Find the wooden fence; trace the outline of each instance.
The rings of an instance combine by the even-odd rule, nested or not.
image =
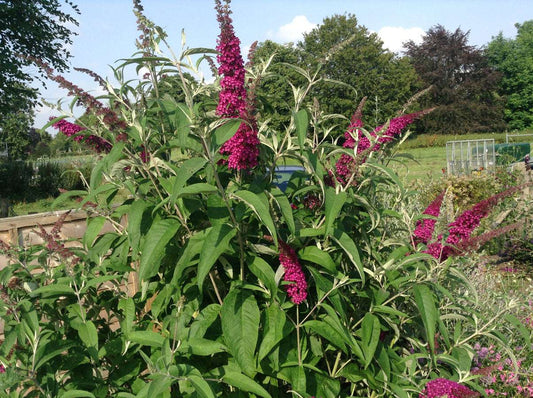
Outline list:
[[[43,239],[37,234],[40,225],[49,232],[62,215],[68,213],[59,232],[61,240],[78,240],[82,238],[85,232],[88,214],[84,211],[57,211],[51,212],[35,214],[6,218],[0,218],[0,240],[12,246],[29,246],[43,243]],[[8,257],[0,255],[0,269],[3,269],[8,263]],[[100,233],[102,234],[113,230],[112,225],[106,223]]]

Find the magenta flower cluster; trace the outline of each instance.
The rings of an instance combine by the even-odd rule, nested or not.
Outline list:
[[[357,158],[346,154],[341,155],[335,166],[337,179],[341,184],[345,184],[352,180],[356,174],[360,164],[364,163],[365,159],[365,154],[372,151],[378,151],[382,145],[392,141],[396,136],[400,135],[407,126],[412,123],[418,118],[432,111],[432,109],[407,114],[391,119],[385,131],[383,132],[385,125],[380,126],[370,133],[371,138],[380,135],[376,144],[372,145],[370,139],[365,135],[361,129],[363,127],[362,116],[362,111],[366,98],[363,99],[352,117],[350,125],[344,135],[346,139],[342,147],[352,149],[356,148]]]
[[[467,250],[474,244],[482,243],[484,240],[477,237],[473,239],[472,234],[476,228],[480,225],[481,220],[488,215],[494,206],[501,200],[514,194],[523,187],[516,186],[499,193],[479,202],[470,209],[466,210],[448,225],[448,235],[444,243],[442,233],[438,236],[436,241],[429,243],[425,252],[442,261],[453,255],[456,255]],[[414,237],[415,242],[422,242],[427,243],[433,234],[436,222],[424,224],[424,227],[416,228]],[[437,203],[442,203],[442,199],[437,198],[425,211],[424,214],[437,213]],[[500,234],[507,232],[510,228],[502,228],[497,231]],[[489,232],[488,235],[494,238],[494,233]]]
[[[423,391],[420,393],[419,398],[457,398],[478,397],[480,394],[471,390],[465,386],[453,381],[446,379],[442,378],[438,378],[428,382],[425,387]]]
[[[427,207],[423,213],[425,215],[435,217],[435,219],[423,219],[418,221],[414,233],[414,237],[415,243],[422,243],[427,244],[431,240],[435,227],[436,222],[436,218],[440,215],[440,211],[442,203],[444,196],[444,192],[435,198],[431,204]]]
[[[65,119],[61,119],[52,125],[52,126],[60,131],[68,137],[74,136],[74,140],[79,142],[83,141],[87,144],[92,147],[98,152],[109,152],[113,146],[109,142],[102,138],[94,135],[86,135],[78,134],[82,131],[86,129],[74,123],[69,122]],[[50,120],[57,118],[52,116]]]
[[[220,0],[216,0],[217,19],[221,30],[216,48],[219,53],[216,59],[219,63],[218,73],[221,77],[221,90],[219,96],[219,101],[216,111],[218,116],[229,118],[241,118],[245,120],[239,127],[236,133],[220,148],[220,153],[228,156],[227,163],[229,168],[239,170],[252,168],[258,165],[259,147],[260,142],[258,138],[256,124],[247,107],[247,95],[245,87],[245,75],[244,62],[240,50],[240,40],[235,35],[230,13],[228,0],[226,5],[222,5]]]
[[[284,276],[284,281],[289,283],[286,286],[286,290],[289,297],[294,304],[300,304],[307,299],[307,282],[301,266],[298,260],[295,250],[287,244],[279,240],[280,253],[279,254],[279,260],[285,271]]]

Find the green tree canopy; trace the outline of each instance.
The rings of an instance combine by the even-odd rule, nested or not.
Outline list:
[[[326,112],[343,114],[349,118],[362,97],[368,96],[367,107],[372,107],[372,111],[366,110],[364,114],[372,118],[371,125],[382,123],[395,114],[404,102],[408,100],[420,87],[417,83],[416,73],[408,62],[383,48],[383,43],[376,33],[369,32],[367,28],[359,24],[355,15],[347,14],[325,18],[322,24],[304,36],[304,40],[297,45],[302,52],[306,66],[312,67],[323,61],[322,73],[325,78],[341,81],[354,88],[325,83],[319,85],[313,94],[317,96]]]
[[[73,33],[70,26],[78,24],[73,16],[63,10],[63,4],[70,6],[74,13],[79,14],[77,7],[68,0],[0,0],[0,50],[2,54],[0,58],[0,114],[14,111],[29,110],[34,106],[37,95],[37,90],[29,86],[36,76],[31,74],[26,67],[34,65],[32,59],[37,59],[48,64],[61,73],[68,68],[67,61],[71,55],[66,45],[73,43],[71,39]]]
[[[295,47],[292,43],[285,45],[268,40],[258,44],[252,56],[253,63],[257,65],[270,63],[269,72],[260,83],[260,87],[257,90],[257,96],[262,100],[257,103],[265,108],[257,110],[261,113],[268,113],[270,116],[270,126],[276,130],[281,130],[283,125],[287,123],[290,119],[286,117],[290,110],[294,105],[294,96],[290,84],[298,87],[304,85],[304,77],[293,69],[287,66],[287,64],[294,65],[301,63],[301,51]]]
[[[489,43],[486,52],[490,64],[503,75],[500,86],[500,93],[506,97],[505,118],[511,129],[521,129],[533,127],[533,19],[520,24],[516,24],[517,34],[515,39],[504,39],[502,32]]]
[[[18,111],[20,112],[11,112],[4,115],[0,116],[0,145],[2,145],[0,151],[5,150],[4,145],[7,145],[9,159],[24,159],[28,156],[28,152],[32,149],[33,145],[36,145],[39,140],[35,135],[35,131],[31,131],[32,116],[31,112]]]
[[[500,77],[496,71],[489,66],[487,58],[481,49],[468,44],[469,32],[464,32],[459,28],[452,32],[447,31],[442,25],[436,25],[427,31],[421,44],[417,44],[412,41],[406,42],[407,54],[424,85],[433,85],[431,94],[425,97],[425,107],[438,107],[435,111],[423,118],[420,122],[423,132],[430,133],[445,133],[458,134],[472,132],[499,131],[505,128],[503,118],[503,102],[497,94],[497,90]]]

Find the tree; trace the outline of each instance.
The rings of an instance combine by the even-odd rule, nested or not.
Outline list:
[[[337,15],[324,19],[323,23],[305,36],[303,41],[298,44],[298,48],[303,51],[305,63],[312,68],[323,61],[322,73],[324,78],[337,80],[350,85],[354,89],[329,83],[319,84],[313,94],[318,97],[326,112],[343,114],[349,118],[362,97],[368,96],[367,106],[372,106],[372,111],[363,112],[373,119],[368,121],[373,125],[382,123],[395,114],[404,102],[420,89],[414,70],[408,62],[383,48],[383,43],[376,33],[370,33],[366,27],[359,25],[355,16],[350,14]]]
[[[263,79],[257,89],[257,95],[260,100],[258,104],[264,108],[258,109],[259,113],[269,114],[271,128],[275,130],[283,130],[283,126],[289,123],[290,118],[287,117],[294,105],[294,95],[290,85],[292,84],[296,87],[303,86],[305,78],[286,64],[297,65],[301,62],[301,52],[291,43],[284,45],[268,40],[258,44],[252,56],[252,62],[257,66],[270,61],[269,72]]]
[[[33,79],[43,75],[38,72],[36,76],[31,74],[26,67],[33,66],[33,58],[45,62],[60,72],[65,71],[68,66],[67,62],[70,56],[67,45],[72,43],[72,31],[68,24],[78,25],[74,17],[62,10],[63,3],[71,7],[74,12],[79,14],[78,8],[68,0],[0,0],[0,48],[2,55],[0,59],[0,114],[5,114],[9,112],[33,109],[37,96],[37,90],[29,86]]]
[[[505,118],[511,129],[521,129],[533,127],[533,19],[520,24],[516,24],[517,34],[515,39],[506,39],[501,32],[488,44],[486,52],[490,65],[502,74],[502,79],[499,88],[499,92],[506,97],[505,112]]]
[[[489,66],[488,61],[482,50],[468,44],[468,38],[469,32],[464,32],[459,28],[452,32],[447,31],[442,25],[436,25],[428,30],[420,44],[410,41],[405,44],[407,49],[406,53],[424,85],[433,87],[430,95],[425,97],[424,107],[438,107],[435,111],[425,117],[419,122],[424,133],[444,133],[459,134],[469,132],[501,131],[506,127],[503,118],[503,102],[496,93],[500,76],[494,69]]]
[[[31,134],[31,124],[33,120],[31,113],[20,111],[18,112],[13,112],[3,115],[0,120],[0,142],[2,145],[7,144],[8,152],[9,159],[26,159],[32,143],[36,144],[34,135]]]

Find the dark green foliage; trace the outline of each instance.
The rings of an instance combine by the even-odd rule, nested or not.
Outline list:
[[[502,74],[502,78],[499,88],[499,93],[505,97],[505,119],[508,123],[510,129],[521,129],[533,127],[533,55],[533,19],[520,24],[516,24],[517,34],[515,39],[505,39],[502,33],[495,37],[488,45],[486,52],[490,65]]]
[[[283,45],[268,40],[258,44],[252,58],[255,64],[271,62],[271,66],[267,75],[263,77],[257,90],[257,94],[260,107],[257,112],[264,114],[268,114],[272,118],[271,125],[273,129],[278,130],[286,128],[289,121],[286,116],[294,106],[295,100],[290,84],[299,87],[303,85],[305,78],[288,65],[299,65],[301,62],[302,55],[300,50],[292,44]]]
[[[363,113],[368,119],[364,121],[372,125],[379,125],[394,115],[411,96],[420,89],[414,69],[409,63],[383,48],[383,44],[376,33],[370,33],[366,27],[359,25],[356,17],[352,13],[325,18],[322,24],[304,36],[304,40],[298,44],[298,49],[302,51],[305,66],[312,70],[322,63],[321,76],[345,83],[351,87],[324,82],[320,84],[312,91],[312,95],[317,97],[326,113],[338,113],[348,117],[352,115],[362,97],[368,96],[367,108]]]
[[[32,147],[32,144],[36,144],[38,142],[39,136],[35,137],[35,131],[30,128],[33,120],[31,113],[19,111],[21,112],[10,112],[5,114],[0,117],[0,145],[2,145],[2,152],[5,148],[6,143],[10,159],[16,160],[19,159],[25,159]]]
[[[14,202],[34,201],[40,199],[52,197],[57,197],[60,193],[60,189],[73,190],[83,189],[83,183],[80,175],[80,171],[88,180],[92,169],[92,163],[86,163],[78,168],[68,163],[60,163],[52,161],[38,162],[10,161],[12,162],[0,162],[0,197],[9,199]]]
[[[32,109],[36,101],[37,90],[28,86],[35,76],[31,75],[26,67],[34,65],[33,60],[28,57],[47,63],[60,71],[64,71],[68,66],[67,61],[70,56],[67,45],[72,43],[71,39],[72,33],[69,24],[77,24],[76,20],[62,8],[64,4],[71,7],[75,13],[79,13],[77,8],[70,0],[0,0],[0,48],[2,55],[0,59],[0,114],[4,115],[10,112],[21,110],[26,111]]]
[[[486,132],[501,131],[506,127],[503,118],[503,102],[497,93],[500,76],[494,69],[489,66],[488,61],[481,50],[468,44],[468,32],[464,32],[459,28],[452,32],[447,31],[442,25],[436,25],[428,30],[421,44],[415,44],[412,40],[406,43],[406,53],[424,85],[433,87],[432,92],[421,99],[421,103],[424,108],[437,107],[432,113],[418,123],[419,131],[426,133],[449,134],[462,134],[470,132]]]

